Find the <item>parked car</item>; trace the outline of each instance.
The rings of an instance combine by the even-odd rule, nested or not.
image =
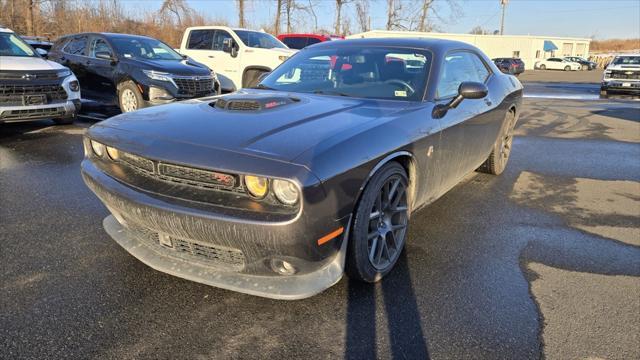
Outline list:
[[[345,268],[351,278],[373,283],[391,271],[405,246],[410,214],[439,198],[475,169],[497,175],[503,172],[511,153],[514,126],[521,109],[523,87],[515,77],[502,74],[478,48],[461,42],[429,39],[353,39],[313,45],[280,65],[253,89],[119,115],[89,128],[84,140],[85,158],[81,164],[84,181],[112,213],[104,221],[105,230],[128,252],[153,268],[183,278],[231,290],[278,299],[296,299],[311,296],[339,282]],[[411,59],[412,70],[407,72],[405,59]]]
[[[203,26],[187,28],[183,36],[180,53],[188,56],[216,70],[220,80],[222,88],[226,93],[245,87],[251,87],[256,85],[263,74],[271,71],[296,52],[288,47],[272,35],[262,32],[243,29],[236,29],[223,26]]]
[[[513,75],[518,76],[525,71],[525,64],[521,59],[517,58],[494,58],[492,60],[499,70],[504,73]]]
[[[204,65],[184,57],[159,40],[143,36],[107,33],[84,33],[65,36],[56,41],[47,57],[71,68],[77,76],[82,86],[85,98],[108,104],[117,104],[123,112],[128,112],[149,106],[169,103],[175,101],[216,94],[220,89],[216,74]]]
[[[563,59],[573,62],[579,63],[581,65],[581,69],[584,70],[593,70],[597,68],[597,63],[593,62],[581,57],[573,56],[574,57],[568,56],[570,57],[564,57]]]
[[[627,54],[616,56],[604,71],[603,78],[601,85],[600,95],[605,98],[611,92],[636,94],[640,94],[640,54]]]
[[[39,36],[21,36],[22,39],[32,47],[41,55],[45,56],[50,50],[53,44],[48,38]],[[43,50],[42,52],[38,49]]]
[[[42,58],[37,52],[10,29],[0,28],[0,123],[53,119],[58,124],[67,124],[73,122],[81,107],[79,82],[70,69]]]
[[[546,69],[555,70],[574,71],[582,69],[582,65],[576,62],[571,61],[560,58],[550,58],[545,60],[539,61],[535,63],[534,68],[542,70],[548,70]]]
[[[321,42],[345,39],[341,36],[332,35],[310,34],[303,34],[291,33],[289,34],[281,34],[276,37],[290,48],[293,49],[302,49],[308,46]]]

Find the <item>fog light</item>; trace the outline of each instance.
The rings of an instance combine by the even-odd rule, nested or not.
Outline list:
[[[172,97],[165,89],[153,86],[152,85],[149,89],[149,98],[152,100],[169,100],[173,99],[173,95]]]
[[[265,197],[267,193],[268,189],[268,180],[265,178],[256,176],[246,175],[244,178],[245,186],[250,194],[255,197],[260,199]]]
[[[290,263],[286,261],[279,259],[272,259],[271,262],[271,267],[273,271],[281,275],[292,275],[296,273],[297,269]]]
[[[75,91],[73,92],[78,92],[80,89],[79,82],[76,80],[74,80],[70,82],[69,85],[70,90]]]
[[[99,157],[103,157],[105,149],[105,146],[97,141],[92,140],[90,141],[92,149],[95,155]]]

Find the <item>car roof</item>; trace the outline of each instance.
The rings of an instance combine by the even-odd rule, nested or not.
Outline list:
[[[308,48],[319,49],[325,47],[329,47],[378,46],[400,47],[420,49],[428,49],[437,52],[445,52],[449,50],[456,50],[463,49],[479,51],[475,46],[463,42],[451,40],[428,38],[410,38],[389,37],[385,38],[374,38],[352,39],[348,39],[336,42],[322,42],[311,46]]]
[[[12,30],[8,28],[0,27],[0,32],[7,33],[14,33],[14,31],[12,31]]]
[[[131,39],[137,38],[141,38],[154,39],[154,38],[147,36],[141,35],[137,35],[121,33],[98,32],[84,32],[86,33],[82,33],[68,34],[60,38],[65,38],[79,36],[89,36],[96,35],[103,36],[109,38],[133,38]]]

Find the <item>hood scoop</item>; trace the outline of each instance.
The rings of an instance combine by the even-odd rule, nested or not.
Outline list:
[[[283,96],[279,97],[245,96],[226,96],[215,101],[216,102],[210,105],[218,109],[228,111],[258,111],[269,110],[301,101],[299,99]]]

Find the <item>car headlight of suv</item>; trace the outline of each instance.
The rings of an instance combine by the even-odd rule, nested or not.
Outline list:
[[[70,69],[66,68],[57,71],[57,76],[60,78],[65,78],[72,75],[72,73]]]
[[[293,205],[298,202],[299,196],[299,192],[296,186],[290,181],[276,179],[272,181],[272,188],[275,195],[278,200],[284,204],[289,205]]]
[[[161,72],[153,70],[142,70],[145,75],[151,79],[161,81],[165,81],[172,82],[172,78],[171,74],[165,72]]]
[[[101,143],[94,140],[92,140],[90,141],[91,147],[95,155],[99,157],[103,157],[105,153],[105,145]]]

